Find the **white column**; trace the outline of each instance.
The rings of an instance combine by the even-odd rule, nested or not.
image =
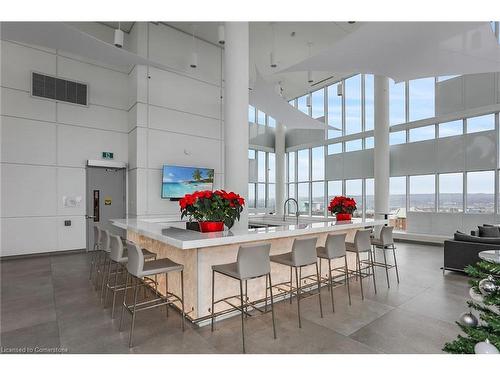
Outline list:
[[[224,75],[225,88],[224,93],[224,151],[225,169],[224,167],[225,190],[235,192],[248,199],[248,149],[249,143],[247,114],[249,101],[248,96],[249,72],[249,31],[248,22],[225,22]],[[248,208],[245,208],[239,222],[235,223],[233,229],[248,229]]]
[[[284,215],[285,187],[285,178],[286,174],[285,167],[285,130],[284,126],[280,123],[278,123],[275,129],[275,148],[276,170],[276,214],[280,216]]]
[[[389,82],[387,77],[379,76],[375,76],[374,81],[374,113],[375,117],[374,134],[374,141],[375,145],[374,152],[374,183],[375,205],[375,214],[389,213],[389,182],[390,160],[389,133]],[[376,218],[383,218],[383,215],[376,215]]]

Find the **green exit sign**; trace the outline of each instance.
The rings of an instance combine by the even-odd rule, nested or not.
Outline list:
[[[112,152],[102,152],[102,157],[103,159],[112,160],[114,157],[114,153]]]

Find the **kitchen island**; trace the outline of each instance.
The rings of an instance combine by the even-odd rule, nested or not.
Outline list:
[[[324,221],[293,224],[286,221],[275,226],[210,233],[202,233],[185,229],[185,223],[157,219],[126,219],[110,220],[113,225],[127,231],[127,239],[157,254],[158,259],[167,257],[176,262],[184,265],[185,307],[187,316],[192,322],[204,324],[210,315],[211,297],[211,265],[236,262],[237,252],[240,245],[271,243],[271,256],[291,251],[294,238],[318,237],[317,246],[323,246],[329,233],[347,233],[347,241],[352,241],[357,229],[387,224],[387,220],[365,220],[357,219],[347,222]],[[217,275],[216,279],[215,300],[239,294],[239,284],[233,280]],[[259,300],[265,297],[265,278],[248,281],[248,296],[250,300]],[[271,263],[272,271],[273,285],[290,280],[290,272],[288,267]],[[168,283],[169,291],[179,295],[181,280],[175,275],[169,277]],[[159,280],[159,292],[165,294],[166,282],[165,277]],[[315,272],[314,267],[304,267],[303,275],[311,274]],[[350,268],[354,267],[354,254],[348,254],[348,262]],[[222,303],[214,309],[219,312],[225,309]],[[334,262],[336,267],[343,264]]]

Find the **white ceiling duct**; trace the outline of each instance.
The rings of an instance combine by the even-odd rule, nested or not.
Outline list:
[[[2,39],[37,45],[54,49],[59,49],[73,54],[119,67],[129,67],[132,65],[148,65],[163,69],[167,69],[167,67],[161,64],[149,60],[122,48],[116,48],[113,44],[105,42],[72,26],[62,22],[2,22],[1,27]]]
[[[251,105],[261,110],[281,123],[285,125],[287,129],[319,129],[323,130],[327,129],[341,130],[331,126],[328,126],[324,123],[316,120],[293,107],[276,92],[275,83],[271,82],[266,82],[257,70],[255,84],[250,92],[249,99]]]
[[[363,25],[320,53],[282,71],[283,72],[310,71],[334,71],[375,74],[393,78],[397,82],[420,78],[436,76],[471,74],[500,71],[500,48],[488,22],[370,22]]]

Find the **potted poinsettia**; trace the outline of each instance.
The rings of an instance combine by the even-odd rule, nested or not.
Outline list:
[[[332,214],[335,214],[337,221],[347,221],[351,220],[353,212],[357,209],[356,205],[356,201],[352,198],[347,197],[343,196],[335,196],[330,202],[328,209]]]
[[[234,224],[235,221],[240,219],[240,215],[243,210],[245,202],[241,196],[233,192],[227,192],[223,190],[218,190],[213,192],[209,190],[197,191],[192,194],[186,194],[179,202],[181,214],[181,219],[188,217],[187,229],[196,229],[188,223],[198,222],[200,232],[209,232],[222,231],[225,225],[230,229]]]

